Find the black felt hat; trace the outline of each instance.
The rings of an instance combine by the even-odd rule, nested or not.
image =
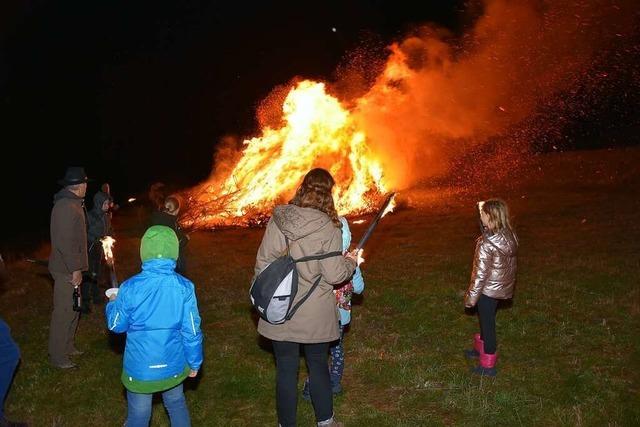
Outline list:
[[[68,167],[65,173],[65,177],[57,182],[62,186],[77,185],[75,184],[87,183],[89,180],[85,172],[83,167]]]

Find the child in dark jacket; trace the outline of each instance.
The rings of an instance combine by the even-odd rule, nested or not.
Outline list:
[[[202,335],[196,297],[193,283],[174,271],[178,254],[178,240],[173,230],[165,226],[152,226],[143,235],[140,250],[143,271],[125,281],[114,296],[111,292],[106,309],[107,326],[111,332],[127,334],[121,379],[127,391],[128,411],[126,423],[128,427],[147,427],[150,419],[153,393],[161,392],[172,426],[190,426],[190,419],[182,384],[186,377],[195,377],[203,362]]]
[[[465,296],[465,307],[470,308],[477,306],[481,333],[474,335],[474,349],[465,351],[465,355],[470,358],[479,358],[479,366],[473,369],[474,373],[482,375],[495,376],[496,372],[495,365],[497,357],[496,322],[496,312],[499,299],[512,299],[516,276],[517,262],[516,256],[518,245],[518,240],[510,224],[507,205],[497,198],[478,203],[482,231],[482,235],[477,239],[471,281]]]
[[[111,217],[109,213],[113,203],[109,195],[102,191],[98,191],[93,198],[93,206],[87,215],[87,240],[89,268],[83,279],[82,290],[82,310],[85,314],[90,312],[90,304],[92,299],[94,304],[103,304],[103,297],[99,290],[99,285],[104,276],[104,266],[106,262],[104,256],[101,239],[106,236],[112,236],[113,234],[111,223]]]
[[[179,224],[178,219],[181,207],[180,199],[174,195],[166,197],[161,208],[153,212],[151,216],[151,225],[163,225],[172,228],[178,237],[179,243],[179,253],[176,265],[176,272],[186,276],[187,269],[186,254],[186,247],[189,240],[189,236],[184,231]]]

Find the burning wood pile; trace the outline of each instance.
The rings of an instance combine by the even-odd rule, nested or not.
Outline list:
[[[376,208],[387,191],[384,183],[382,167],[367,145],[365,134],[357,128],[350,114],[335,97],[327,94],[324,84],[310,81],[302,81],[289,92],[282,107],[283,120],[280,129],[264,128],[260,137],[245,140],[242,156],[228,176],[214,176],[203,184],[187,192],[186,196],[188,208],[181,221],[188,228],[213,228],[223,226],[247,226],[264,224],[275,204],[287,202],[294,193],[303,176],[313,167],[322,167],[330,171],[336,182],[335,192],[336,208],[341,215],[368,212]]]

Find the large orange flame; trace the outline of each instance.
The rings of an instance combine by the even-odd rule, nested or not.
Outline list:
[[[335,192],[336,208],[340,214],[367,211],[379,195],[386,192],[382,169],[379,162],[368,148],[364,132],[356,127],[348,110],[343,107],[337,98],[326,93],[325,84],[304,80],[291,89],[282,106],[283,124],[279,129],[265,128],[261,136],[245,140],[242,157],[229,174],[221,180],[213,178],[189,192],[189,212],[183,221],[189,226],[199,228],[223,225],[243,225],[263,219],[276,203],[283,202],[293,195],[303,176],[313,167],[325,167],[336,180]]]

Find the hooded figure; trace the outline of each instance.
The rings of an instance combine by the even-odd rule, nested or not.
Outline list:
[[[112,204],[112,198],[106,193],[101,191],[97,191],[93,198],[93,206],[91,210],[88,214],[88,240],[89,246],[103,237],[112,234],[111,218],[108,214]]]
[[[93,299],[94,304],[102,304],[103,300],[99,288],[99,282],[103,276],[102,274],[105,263],[101,240],[103,237],[112,235],[111,219],[109,212],[112,202],[110,195],[99,190],[93,197],[93,206],[87,215],[87,240],[89,269],[83,280],[82,291],[82,310],[85,314],[90,312],[90,301]]]
[[[127,333],[121,380],[127,390],[128,410],[127,425],[148,425],[151,414],[152,393],[163,392],[163,399],[171,420],[171,425],[189,425],[189,416],[181,384],[187,376],[195,377],[203,361],[202,342],[203,338],[200,326],[200,317],[193,283],[174,271],[178,254],[178,240],[174,231],[167,226],[151,226],[142,237],[140,252],[142,271],[124,282],[119,289],[118,294],[106,305],[106,318],[108,329],[114,333]]]

